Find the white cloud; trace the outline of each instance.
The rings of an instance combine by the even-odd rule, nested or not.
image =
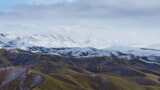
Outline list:
[[[30,3],[28,4],[37,5],[49,5],[53,4],[66,3],[71,3],[75,1],[76,0],[30,0]]]
[[[24,30],[27,31],[41,32],[42,31],[48,32],[53,31],[53,33],[57,26],[58,27],[62,25],[63,27],[68,29],[69,27],[76,26],[80,26],[80,28],[70,28],[73,33],[77,36],[78,36],[80,32],[82,36],[85,33],[93,33],[92,37],[96,36],[96,34],[98,38],[97,40],[101,42],[105,41],[103,40],[113,41],[117,43],[132,44],[137,44],[146,45],[151,43],[155,44],[160,42],[158,39],[160,35],[159,29],[160,29],[159,22],[160,24],[160,1],[158,0],[30,0],[30,2],[25,5],[21,6],[15,6],[17,7],[11,10],[14,10],[8,13],[2,13],[0,16],[1,21],[0,22],[0,30],[9,31],[11,30],[16,31],[20,31],[24,32]],[[75,31],[79,30],[78,33]],[[59,29],[62,30],[64,29]]]
[[[101,3],[105,5],[111,5],[119,7],[123,7],[134,8],[150,8],[159,7],[160,3],[160,1],[158,0],[101,0],[100,4]],[[94,0],[96,1],[98,0]]]
[[[14,13],[8,13],[9,15],[14,16],[14,14],[18,15],[19,18],[24,18],[24,17],[28,19],[28,18],[37,17],[35,18],[39,17],[41,18],[45,16],[51,18],[59,16],[60,17],[71,17],[71,18],[75,17],[98,18],[116,18],[127,17],[125,18],[132,17],[142,17],[149,16],[145,18],[147,18],[151,16],[160,16],[160,1],[158,0],[28,0],[28,3],[21,5],[16,6],[16,8],[12,8],[12,9]]]
[[[124,7],[125,9],[125,7],[132,8],[155,8],[160,7],[160,1],[158,0],[29,0],[30,2],[30,4],[35,5],[35,4],[38,5],[45,5],[50,4],[48,5],[52,4],[65,3],[71,3],[75,2],[75,3],[77,2],[79,4],[84,4],[96,6],[110,6],[122,8]]]

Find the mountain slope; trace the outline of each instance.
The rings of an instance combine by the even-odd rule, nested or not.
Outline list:
[[[68,57],[59,56],[40,53],[34,53],[17,49],[13,50],[9,50],[1,49],[0,52],[0,58],[1,56],[0,63],[1,68],[0,71],[0,75],[5,73],[7,74],[2,77],[9,76],[13,77],[8,83],[8,78],[4,79],[0,79],[0,84],[7,80],[7,86],[5,83],[2,88],[2,90],[10,90],[12,87],[12,90],[23,90],[19,88],[25,86],[25,88],[30,88],[27,90],[53,90],[51,89],[58,90],[76,90],[74,89],[81,90],[159,90],[160,88],[160,66],[155,64],[145,63],[140,60],[136,59],[131,61],[123,59],[117,58],[116,56],[88,57],[84,58]],[[14,74],[10,74],[9,72],[16,73]],[[5,67],[9,67],[10,68],[5,68]],[[23,78],[27,78],[28,79],[23,79]],[[7,63],[5,62],[9,62],[9,64]]]

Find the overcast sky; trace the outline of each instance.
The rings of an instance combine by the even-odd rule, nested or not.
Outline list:
[[[103,40],[111,40],[120,42],[125,45],[140,45],[149,46],[156,45],[160,44],[160,0],[0,0],[0,32],[53,32],[53,34],[55,29],[64,30],[69,30],[70,32],[74,32],[78,31],[82,34],[88,33],[92,33],[93,38],[95,36],[99,37],[100,36],[104,38]]]

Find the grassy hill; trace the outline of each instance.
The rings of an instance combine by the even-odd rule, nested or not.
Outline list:
[[[160,66],[153,64],[149,64],[142,62],[138,60],[134,60],[130,61],[122,59],[118,59],[115,57],[104,57],[82,58],[69,58],[52,55],[38,54],[33,53],[20,50],[7,50],[1,49],[0,52],[0,68],[0,90],[160,90]]]

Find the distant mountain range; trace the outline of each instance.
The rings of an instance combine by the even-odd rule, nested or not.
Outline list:
[[[152,43],[149,45],[139,45],[135,44],[131,45],[122,45],[122,41],[121,43],[118,43],[118,39],[116,44],[115,42],[117,40],[113,41],[111,37],[111,40],[108,39],[102,36],[103,37],[97,36],[92,36],[85,34],[86,35],[81,34],[77,36],[77,31],[75,35],[70,32],[64,32],[56,31],[58,32],[46,33],[11,33],[0,33],[0,47],[15,48],[19,48],[24,49],[28,47],[37,47],[54,48],[71,47],[80,47],[82,48],[87,47],[91,47],[100,49],[109,48],[113,48],[118,47],[118,49],[124,47],[133,47],[144,48],[159,49],[159,44],[152,44]]]
[[[118,46],[114,46],[107,48],[102,49],[94,47],[85,47],[93,41],[89,40],[83,43],[75,40],[69,37],[63,37],[57,34],[53,35],[44,35],[40,34],[30,35],[21,35],[5,34],[1,33],[0,36],[0,90],[61,90],[160,90],[160,49],[144,48],[126,47]],[[86,43],[86,46],[82,45]]]
[[[1,48],[10,49],[20,49],[36,53],[40,53],[56,55],[68,57],[78,57],[76,58],[84,57],[95,57],[112,56],[116,56],[119,58],[130,60],[137,58],[144,62],[149,63],[153,63],[160,64],[160,50],[156,49],[144,48],[137,48],[129,47],[115,46],[108,48],[104,49],[100,49],[89,47],[85,47],[81,46],[81,42],[74,41],[72,38],[68,37],[64,37],[60,35],[56,34],[54,35],[48,34],[50,35],[41,34],[21,35],[9,34],[5,34],[1,33],[0,36],[0,46]],[[87,44],[91,41],[89,41],[85,43]],[[79,46],[81,47],[76,47]]]

